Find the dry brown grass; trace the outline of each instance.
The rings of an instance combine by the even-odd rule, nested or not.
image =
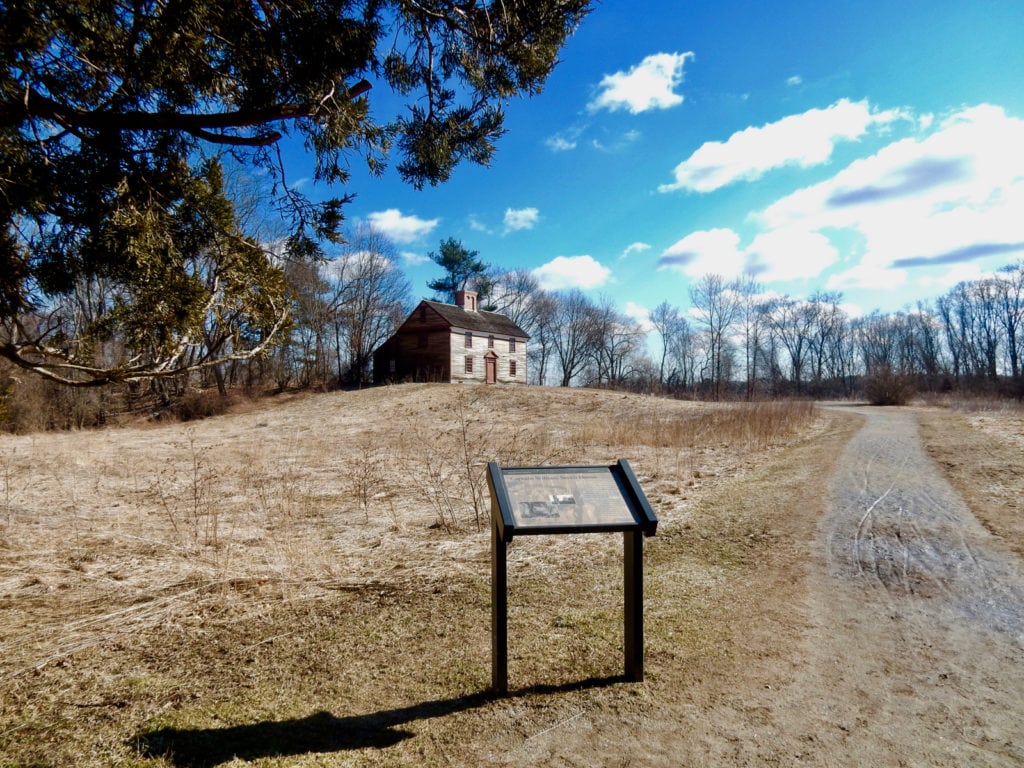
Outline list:
[[[1007,546],[1024,557],[1024,409],[1005,402],[983,404],[977,401],[969,401],[948,409],[928,409],[921,412],[922,434],[930,453],[942,467],[948,478],[986,528],[1005,542]]]
[[[262,765],[378,765],[500,762],[510,748],[528,763],[530,738],[588,710],[645,712],[678,681],[679,667],[718,654],[727,626],[710,620],[730,582],[769,541],[764,514],[718,513],[700,506],[724,484],[758,472],[774,452],[819,432],[824,421],[810,404],[710,405],[593,391],[410,385],[310,397],[190,424],[0,438],[0,765],[80,765],[211,766],[243,759]],[[609,463],[629,457],[663,524],[649,543],[649,686],[608,684],[621,670],[621,542],[616,536],[538,537],[514,544],[510,553],[510,679],[517,696],[493,702],[485,694],[489,681],[489,546],[483,464]]]

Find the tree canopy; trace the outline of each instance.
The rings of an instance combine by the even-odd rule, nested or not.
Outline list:
[[[439,252],[432,252],[427,256],[445,271],[444,277],[427,282],[428,288],[438,293],[445,301],[454,303],[459,292],[464,291],[471,280],[484,276],[488,267],[479,257],[479,251],[467,249],[459,240],[448,238],[440,242]]]
[[[377,173],[392,156],[400,177],[416,187],[444,182],[463,159],[487,164],[502,130],[502,104],[511,97],[539,92],[565,40],[586,14],[590,0],[244,0],[240,2],[181,0],[7,0],[0,13],[0,356],[66,384],[88,385],[175,373],[264,350],[286,320],[282,259],[321,257],[324,242],[339,239],[343,207],[352,194],[314,203],[287,184],[281,156],[284,137],[302,142],[315,159],[316,179],[344,187],[353,157],[362,156]],[[246,232],[224,183],[224,166],[238,162],[251,166],[269,180],[270,198],[289,224],[287,237],[272,245]],[[381,90],[399,93],[407,109],[398,115],[377,117],[370,101]]]

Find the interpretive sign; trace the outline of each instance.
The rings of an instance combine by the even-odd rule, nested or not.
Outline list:
[[[513,536],[546,533],[612,532],[640,528],[648,537],[656,531],[657,521],[627,461],[621,458],[617,464],[609,466],[500,468],[496,463],[489,464],[489,481],[491,488],[494,519],[505,541],[510,541]]]
[[[499,692],[507,692],[507,546],[516,536],[546,534],[624,532],[624,594],[625,672],[627,679],[638,681],[643,679],[642,581],[642,537],[655,535],[658,522],[627,461],[621,458],[614,466],[599,466],[502,468],[492,461],[488,466],[488,479],[492,500],[492,687]]]

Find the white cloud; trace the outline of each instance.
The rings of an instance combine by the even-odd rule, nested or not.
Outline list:
[[[840,273],[830,276],[826,283],[826,289],[831,290],[860,289],[877,291],[895,289],[906,283],[907,279],[907,274],[905,270],[896,270],[882,267],[862,262]]]
[[[800,86],[803,82],[801,75],[794,75],[787,78],[786,83],[789,86]]]
[[[718,274],[728,279],[749,273],[762,282],[802,280],[816,277],[839,260],[838,250],[823,234],[797,229],[772,230],[758,234],[746,248],[740,248],[740,235],[729,228],[692,232],[665,250],[659,261],[659,269],[673,269],[695,279],[708,274]]]
[[[812,109],[802,114],[792,115],[760,127],[750,127],[735,133],[725,142],[711,141],[704,144],[674,169],[676,182],[659,186],[659,191],[666,192],[682,189],[700,192],[711,192],[734,182],[756,180],[772,169],[791,164],[807,167],[828,162],[838,141],[855,141],[873,127],[888,124],[906,115],[898,110],[873,111],[866,101],[854,102],[844,99],[824,109]]]
[[[1024,257],[1024,152],[1024,120],[1008,116],[1002,108],[984,105],[959,111],[947,118],[914,122],[915,135],[899,139],[837,171],[830,179],[786,195],[748,220],[756,229],[742,245],[740,235],[728,228],[691,233],[664,251],[658,264],[660,269],[675,269],[693,278],[712,272],[732,277],[747,269],[766,282],[807,279],[830,272],[824,287],[839,290],[893,291],[913,280],[916,285],[942,291],[961,280],[975,278],[980,272]]]
[[[627,72],[620,71],[603,77],[599,87],[600,91],[588,107],[591,111],[627,109],[634,115],[652,109],[665,109],[681,104],[685,98],[674,91],[683,79],[685,62],[695,57],[692,52],[681,53],[660,53],[648,56],[639,64],[634,66]]]
[[[370,213],[368,219],[374,229],[380,232],[396,243],[414,243],[432,232],[439,225],[440,219],[422,219],[414,215],[403,215],[399,209],[391,209]]]
[[[967,263],[955,265],[946,272],[935,275],[924,275],[915,280],[916,284],[929,289],[930,293],[939,294],[944,293],[962,282],[976,282],[986,278],[992,277],[992,273],[981,269],[977,264]]]
[[[763,282],[806,279],[816,277],[839,260],[839,252],[824,234],[799,229],[776,229],[757,235],[745,250],[746,269]]]
[[[636,322],[646,334],[654,330],[654,327],[650,319],[650,311],[648,308],[631,301],[627,301],[623,308],[623,314]]]
[[[556,290],[575,287],[586,289],[598,287],[607,281],[611,274],[611,270],[604,266],[588,255],[580,255],[571,257],[559,256],[547,263],[533,270],[543,289],[548,290]]]
[[[739,247],[740,237],[734,230],[723,228],[693,232],[666,249],[659,261],[659,269],[673,269],[691,277],[698,277],[708,274],[719,274],[730,277],[739,275],[744,271],[745,257]]]
[[[537,208],[531,207],[519,209],[508,208],[505,212],[504,219],[504,223],[506,231],[527,230],[533,228],[539,220],[539,212]]]
[[[842,231],[861,240],[861,264],[831,280],[835,286],[892,287],[909,268],[957,264],[999,257],[1008,261],[1024,252],[1024,152],[1024,120],[1008,117],[1001,108],[985,105],[964,110],[939,123],[928,135],[893,142],[871,156],[855,161],[826,181],[785,196],[755,217],[766,229],[801,229],[807,232]]]

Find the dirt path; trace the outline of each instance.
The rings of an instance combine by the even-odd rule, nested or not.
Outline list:
[[[1024,763],[1024,570],[1021,561],[980,525],[922,448],[915,416],[910,411],[858,409],[866,423],[846,448],[839,471],[830,482],[830,508],[820,527],[821,558],[814,566],[808,608],[812,623],[801,652],[806,661],[775,703],[784,751],[798,733],[805,743],[802,760],[819,764],[874,765],[1019,765]]]

